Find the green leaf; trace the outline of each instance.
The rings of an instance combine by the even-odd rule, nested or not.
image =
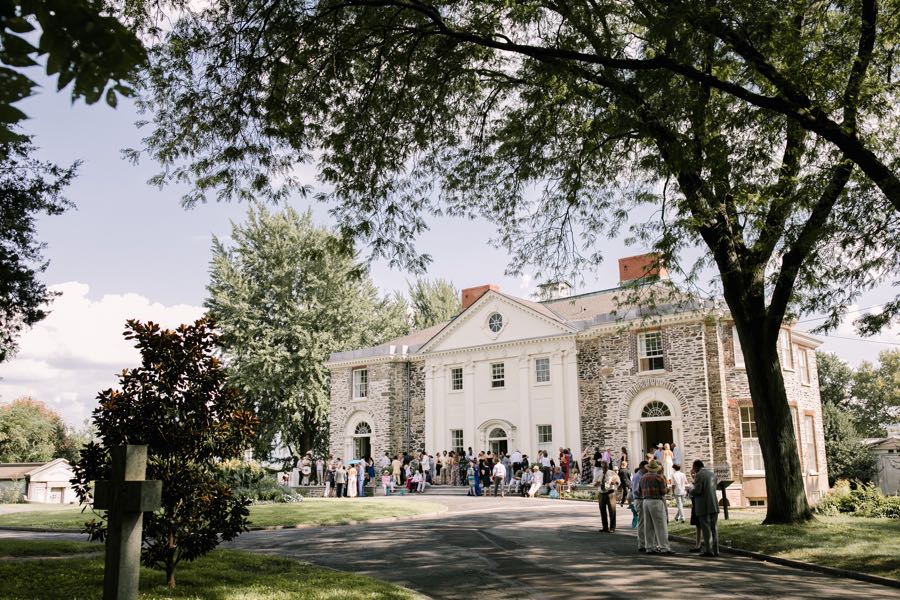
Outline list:
[[[117,97],[114,89],[110,88],[106,94],[106,102],[111,108],[116,108],[117,104]]]

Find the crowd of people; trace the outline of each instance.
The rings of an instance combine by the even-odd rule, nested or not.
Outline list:
[[[717,480],[715,473],[699,460],[694,461],[692,467],[692,484],[688,485],[687,476],[682,471],[680,455],[678,459],[669,444],[660,445],[655,452],[647,454],[633,473],[629,474],[627,450],[623,448],[617,464],[613,464],[609,451],[602,453],[597,449],[593,476],[594,486],[598,488],[598,501],[601,518],[602,533],[614,533],[616,528],[616,500],[623,507],[627,501],[633,516],[631,527],[637,529],[638,552],[674,554],[668,541],[668,496],[674,497],[676,510],[674,521],[684,521],[684,499],[691,496],[690,524],[696,528],[695,543],[690,551],[711,557],[719,555],[717,524],[719,508],[716,496]]]
[[[689,495],[692,500],[690,522],[696,529],[695,545],[690,550],[705,556],[719,556],[717,522],[719,507],[715,494],[717,482],[715,473],[698,460],[692,464],[692,485],[682,470],[683,455],[675,444],[661,443],[631,473],[627,449],[623,447],[614,461],[612,448],[595,447],[593,455],[586,448],[580,465],[568,449],[560,448],[555,460],[546,450],[538,450],[534,460],[517,450],[512,453],[481,451],[476,454],[470,446],[465,453],[455,451],[385,454],[377,462],[370,456],[345,462],[340,458],[315,459],[309,454],[300,461],[301,485],[324,485],[323,497],[364,497],[366,486],[381,485],[384,495],[422,493],[431,485],[467,486],[470,496],[504,496],[512,494],[533,498],[542,493],[559,498],[560,490],[571,482],[591,483],[597,488],[603,533],[616,531],[616,505],[623,507],[627,504],[633,516],[632,528],[637,529],[638,552],[674,554],[668,542],[668,497],[673,497],[676,509],[674,521],[685,521],[684,502]]]

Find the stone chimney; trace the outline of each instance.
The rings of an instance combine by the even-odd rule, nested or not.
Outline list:
[[[618,260],[620,279],[620,284],[636,280],[655,277],[664,278],[668,278],[668,273],[664,266],[659,262],[658,255],[654,253],[649,253],[641,255],[621,258]]]
[[[489,291],[499,292],[500,290],[499,286],[491,284],[463,289],[461,293],[461,300],[462,310],[466,310],[470,306],[476,302],[479,298]]]

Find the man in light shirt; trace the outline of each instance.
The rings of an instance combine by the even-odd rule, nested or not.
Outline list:
[[[684,522],[683,508],[684,500],[686,493],[687,478],[681,469],[681,465],[677,463],[673,465],[672,482],[672,492],[676,502],[677,511],[674,520]]]
[[[522,455],[518,449],[511,454],[510,459],[511,465],[514,471],[518,471],[522,466]]]
[[[492,474],[494,485],[494,497],[498,496],[498,490],[500,495],[505,497],[505,490],[503,486],[505,480],[507,471],[502,461],[497,461],[493,467]]]

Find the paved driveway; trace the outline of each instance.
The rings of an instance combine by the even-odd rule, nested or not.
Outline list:
[[[588,503],[510,498],[422,497],[448,504],[448,513],[409,521],[339,527],[248,532],[229,546],[276,555],[293,557],[336,569],[353,571],[401,584],[436,598],[472,600],[478,598],[633,598],[637,597],[830,598],[898,598],[897,589],[818,574],[726,555],[716,559],[703,559],[687,552],[687,546],[675,544],[675,556],[650,556],[637,553],[628,510],[620,511],[620,530],[614,535],[598,533],[599,515],[595,504]],[[419,498],[395,498],[396,502],[417,502]]]

